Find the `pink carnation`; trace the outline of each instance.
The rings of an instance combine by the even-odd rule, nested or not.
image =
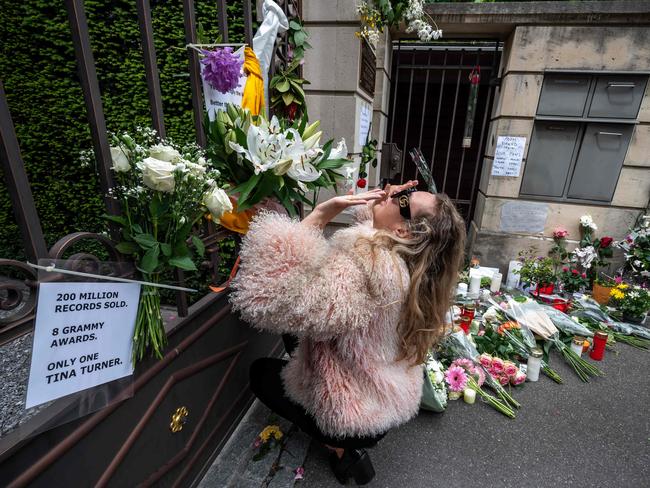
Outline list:
[[[512,380],[512,384],[516,386],[521,384],[525,382],[526,378],[526,374],[520,371],[518,371]]]
[[[506,361],[504,364],[504,372],[510,377],[514,376],[518,371],[517,367],[514,363],[510,361]]]
[[[491,369],[490,367],[490,372],[500,373],[504,371],[504,363],[502,359],[495,356],[492,360]]]
[[[498,380],[501,385],[504,386],[508,385],[510,381],[510,379],[507,375],[503,374],[498,377]]]
[[[467,385],[468,379],[464,369],[459,366],[452,366],[445,372],[445,378],[450,390],[452,391],[459,392],[463,391]]]
[[[491,367],[492,361],[492,357],[486,353],[482,354],[478,357],[478,359],[479,363],[483,366],[487,368]]]

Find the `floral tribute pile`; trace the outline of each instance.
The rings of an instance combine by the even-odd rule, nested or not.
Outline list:
[[[447,401],[462,398],[471,405],[476,397],[507,417],[514,418],[521,405],[515,399],[517,389],[537,380],[540,373],[559,385],[565,381],[551,365],[556,361],[564,361],[582,382],[596,381],[606,373],[600,365],[605,358],[619,353],[621,343],[642,350],[650,351],[650,328],[642,325],[650,308],[650,218],[643,217],[620,243],[608,236],[596,238],[597,224],[586,214],[579,221],[580,239],[571,242],[569,231],[558,227],[553,234],[554,245],[547,256],[538,256],[532,249],[520,253],[519,285],[495,292],[490,291],[491,279],[482,278],[480,294],[469,297],[465,288],[460,288],[453,311],[453,327],[431,354],[425,365],[425,387],[423,397],[433,395],[439,408],[427,410],[441,411],[447,408]],[[608,262],[615,249],[623,250],[626,265],[612,273]],[[459,276],[460,281],[468,281],[471,274],[470,269]],[[599,288],[605,288],[604,298],[594,299]]]

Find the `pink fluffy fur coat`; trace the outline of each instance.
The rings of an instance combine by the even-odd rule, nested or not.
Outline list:
[[[281,374],[288,397],[301,405],[314,417],[321,431],[330,436],[365,436],[378,434],[407,421],[417,414],[422,390],[423,373],[421,367],[414,367],[404,360],[398,361],[400,338],[397,331],[401,307],[408,288],[409,274],[405,261],[386,250],[378,249],[373,253],[360,237],[371,237],[375,231],[368,220],[337,232],[327,240],[320,231],[275,213],[261,213],[253,222],[242,244],[240,270],[232,285],[231,301],[234,309],[240,311],[243,319],[258,328],[276,333],[290,333],[300,337],[300,345]]]

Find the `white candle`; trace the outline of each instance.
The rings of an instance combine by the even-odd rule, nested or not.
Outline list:
[[[465,296],[467,293],[468,289],[468,285],[465,283],[458,283],[456,293],[458,295]]]
[[[495,272],[492,277],[490,289],[491,292],[495,293],[499,291],[500,289],[501,284],[502,280],[502,274],[498,272]]]
[[[479,276],[475,275],[470,277],[469,294],[477,297],[480,290],[481,281],[481,277]]]
[[[543,354],[542,350],[538,348],[534,348],[528,358],[527,362],[526,377],[527,381],[534,382],[538,382],[539,376]]]
[[[474,404],[475,402],[476,395],[476,391],[470,388],[466,388],[464,391],[463,396],[465,402],[469,404]]]

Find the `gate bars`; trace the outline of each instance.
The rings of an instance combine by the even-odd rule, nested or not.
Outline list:
[[[439,190],[448,194],[464,215],[466,222],[470,222],[476,197],[479,172],[482,162],[489,116],[498,80],[497,75],[500,58],[500,40],[472,41],[459,40],[431,43],[423,43],[399,40],[393,43],[393,59],[390,110],[387,141],[395,143],[402,149],[402,181],[417,177],[417,168],[405,156],[411,148],[418,147],[430,161],[430,168]],[[474,142],[471,148],[462,147],[463,126],[466,106],[469,90],[469,75],[475,66],[480,66],[481,73],[488,74],[481,82],[479,90],[479,101],[476,117],[482,121],[478,138],[479,123],[474,124]]]
[[[2,82],[0,80],[0,155],[18,225],[20,229],[28,258],[35,263],[40,258],[60,259],[76,243],[83,239],[95,240],[113,256],[124,259],[116,250],[113,243],[100,234],[76,233],[63,237],[48,251],[28,180]],[[66,0],[65,4],[71,29],[71,33],[99,176],[100,188],[104,195],[107,213],[115,216],[120,210],[116,201],[108,198],[108,190],[114,185],[109,143],[99,84],[90,42],[87,19],[83,0]],[[0,311],[5,313],[0,319],[0,344],[30,331],[33,326],[36,276],[28,272],[24,263],[1,258],[0,265],[27,277],[24,281],[12,280],[0,283]],[[164,115],[154,42],[150,0],[136,0],[152,125],[161,137],[165,137]],[[203,104],[198,55],[195,50],[188,50],[193,113],[197,142],[202,146],[206,143],[203,128]],[[219,260],[217,243],[229,233],[219,230],[210,222],[200,237],[206,245],[213,277],[217,277]],[[183,0],[185,38],[188,43],[196,41],[195,0]],[[242,0],[246,43],[251,44],[253,35],[252,0]],[[228,40],[227,0],[216,0],[218,12],[218,25],[224,41]],[[177,313],[180,318],[188,315],[187,292],[179,292],[177,298]],[[95,256],[81,252],[70,257],[69,261],[81,266],[86,263],[100,260]],[[286,12],[299,13],[300,5],[296,0],[279,0]],[[182,287],[184,280],[180,270],[175,276]],[[32,290],[26,298],[25,288]]]

